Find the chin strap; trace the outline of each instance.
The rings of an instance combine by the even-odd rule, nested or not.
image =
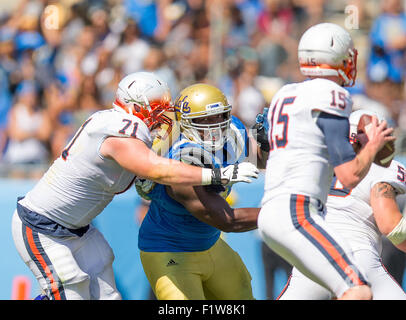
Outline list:
[[[348,77],[343,70],[340,69],[338,70],[337,71],[339,75],[344,81],[344,85],[347,86],[352,86],[354,85],[354,81],[351,81]]]

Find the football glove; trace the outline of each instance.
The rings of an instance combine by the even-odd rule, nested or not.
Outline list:
[[[257,141],[258,145],[262,151],[266,152],[270,152],[270,147],[267,135],[268,135],[268,125],[267,116],[269,109],[270,108],[264,108],[263,113],[256,116],[256,123],[251,127],[252,134],[255,140]]]
[[[136,178],[135,182],[135,186],[138,194],[144,199],[147,200],[151,200],[151,199],[148,195],[153,189],[155,187],[156,183],[150,180],[146,179]]]
[[[257,167],[251,163],[247,162],[243,162],[238,164],[230,165],[224,168],[218,168],[212,169],[212,175],[211,184],[216,185],[231,185],[238,182],[243,182],[250,183],[252,182],[251,178],[258,178],[259,171]]]

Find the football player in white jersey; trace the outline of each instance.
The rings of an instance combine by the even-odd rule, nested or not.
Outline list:
[[[406,222],[396,202],[397,195],[406,193],[406,169],[399,161],[392,160],[390,167],[384,168],[373,163],[366,177],[353,189],[343,188],[337,179],[333,179],[326,206],[327,211],[325,221],[331,226],[345,239],[350,246],[355,258],[364,271],[371,286],[374,300],[406,300],[406,295],[402,288],[391,276],[381,262],[382,235],[387,236],[401,251],[406,251]],[[281,300],[322,300],[336,298],[328,290],[306,277],[294,267],[292,273],[285,288],[279,298]],[[355,150],[359,151],[359,145],[356,140],[357,129],[359,118],[364,114],[379,116],[373,112],[365,110],[357,110],[350,115],[351,135]]]
[[[141,72],[128,75],[120,81],[112,109],[96,112],[87,119],[58,158],[39,181],[23,198],[19,198],[12,222],[13,238],[17,249],[23,260],[35,275],[42,289],[50,299],[121,299],[115,284],[112,266],[114,255],[109,245],[99,231],[91,225],[91,221],[110,203],[115,195],[123,192],[131,186],[137,176],[150,179],[159,183],[173,185],[203,185],[229,183],[241,181],[248,182],[257,176],[257,170],[254,165],[247,163],[223,169],[204,169],[160,157],[150,149],[152,144],[151,131],[165,124],[170,128],[172,123],[166,112],[174,111],[167,84],[151,73]]]
[[[310,78],[303,82],[284,85],[275,95],[270,105],[268,116],[269,128],[268,134],[270,149],[266,170],[265,189],[261,210],[258,219],[258,229],[264,241],[269,247],[304,274],[332,292],[340,299],[370,299],[372,294],[367,281],[353,260],[347,245],[331,227],[326,224],[323,218],[329,187],[334,172],[345,188],[354,188],[366,175],[376,154],[386,142],[394,140],[390,135],[394,129],[388,128],[385,121],[379,124],[377,118],[373,117],[373,125],[367,133],[369,141],[357,156],[348,140],[349,130],[348,117],[352,108],[351,96],[344,86],[350,86],[355,82],[357,53],[350,35],[346,30],[334,24],[322,23],[309,28],[302,36],[299,43],[298,52],[301,73]]]

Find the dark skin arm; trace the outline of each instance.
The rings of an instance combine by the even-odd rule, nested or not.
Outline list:
[[[241,208],[235,209],[231,208],[225,199],[218,194],[209,190],[205,187],[199,186],[193,187],[176,185],[178,186],[167,186],[167,191],[170,197],[180,203],[196,218],[205,223],[217,228],[222,231],[227,232],[243,232],[255,229],[257,228],[257,219],[260,209],[261,208]]]
[[[262,150],[258,145],[254,138],[250,137],[249,140],[249,150],[250,154],[252,154],[256,155],[256,164],[258,169],[264,169],[266,168],[266,164],[268,157],[269,153]]]

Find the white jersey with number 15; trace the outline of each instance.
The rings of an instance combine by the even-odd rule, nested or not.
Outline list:
[[[333,167],[329,163],[329,157],[324,135],[316,123],[318,115],[322,112],[348,118],[352,108],[352,101],[348,91],[334,82],[326,79],[315,79],[293,84],[284,85],[275,95],[271,103],[268,115],[269,129],[268,136],[270,144],[270,151],[267,163],[265,186],[265,192],[262,205],[275,196],[282,194],[301,194],[313,197],[325,203],[326,202],[333,171]]]

